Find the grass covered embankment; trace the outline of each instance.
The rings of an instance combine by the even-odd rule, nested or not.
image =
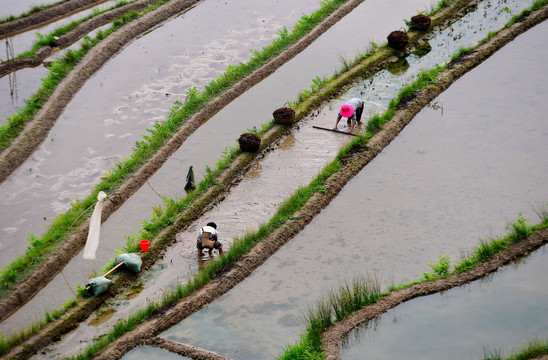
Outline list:
[[[304,316],[305,330],[298,343],[287,347],[285,351],[278,359],[339,359],[339,343],[351,330],[408,300],[446,290],[480,279],[519,258],[548,243],[548,212],[544,211],[541,215],[541,222],[531,227],[521,215],[517,221],[507,228],[511,231],[506,236],[490,239],[481,243],[451,268],[451,262],[448,256],[441,256],[438,263],[429,265],[435,271],[431,273],[425,272],[421,278],[407,284],[392,285],[387,292],[381,292],[377,279],[359,277],[348,283],[342,284],[338,290],[334,290],[311,307]],[[547,347],[540,347],[541,353],[537,347],[534,353],[538,355],[547,354]]]

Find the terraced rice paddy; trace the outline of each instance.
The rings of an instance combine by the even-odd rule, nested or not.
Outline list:
[[[531,220],[548,196],[545,184],[548,128],[543,118],[548,81],[542,67],[546,60],[546,26],[545,22],[522,35],[458,81],[415,117],[402,133],[342,190],[327,208],[255,272],[222,297],[163,333],[155,333],[161,338],[204,349],[231,359],[268,359],[277,357],[286,345],[299,340],[300,316],[309,304],[340,283],[359,273],[380,277],[382,286],[415,280],[442,253],[456,259],[483,238],[504,233],[504,225],[520,214]],[[317,5],[313,1],[285,4],[265,0],[261,5],[242,1],[204,2],[135,40],[91,78],[72,100],[39,150],[0,186],[3,199],[0,224],[6,236],[0,244],[6,265],[24,247],[20,240],[24,233],[44,231],[49,219],[66,209],[70,202],[85,194],[115,162],[124,158],[143,130],[164,117],[174,100],[182,102],[189,87],[203,86],[230,64],[245,60],[247,49],[264,46],[274,38],[277,30],[289,25],[303,12],[310,12]],[[218,224],[224,249],[230,249],[233,239],[269,220],[283,200],[301,186],[307,185],[351,138],[314,129],[312,125],[331,127],[341,103],[355,96],[366,101],[365,118],[384,112],[392,99],[422,71],[447,62],[458,49],[473,46],[533,2],[485,0],[458,21],[422,40],[422,46],[383,70],[357,82],[288,129],[288,134],[266,151],[220,202],[176,235],[176,242],[141,278],[139,286],[107,301],[102,308],[59,342],[43,348],[34,358],[56,358],[75,355],[100,335],[111,331],[114,324],[156,300],[176,284],[183,284],[201,268],[208,267],[209,257],[196,260],[195,239],[199,227],[212,220]],[[1,332],[25,326],[69,297],[74,284],[82,284],[92,271],[98,272],[124,242],[124,235],[132,234],[162,200],[158,196],[183,197],[186,170],[192,165],[200,182],[204,177],[206,167],[212,167],[224,148],[233,145],[240,133],[269,121],[273,110],[290,102],[318,76],[326,76],[341,67],[341,58],[349,59],[366,50],[369,41],[382,42],[387,33],[430,2],[406,1],[390,4],[373,0],[364,2],[301,53],[211,117],[190,136],[168,161],[103,224],[101,246],[97,260],[87,264],[78,256],[30,302],[0,324]],[[149,346],[138,346],[124,356],[125,360],[143,356],[183,358]],[[345,351],[352,359],[365,351],[352,341]],[[349,33],[368,34],[358,40],[341,42]],[[529,276],[534,284],[542,274],[542,269]],[[226,15],[226,10],[241,18],[240,23]],[[523,327],[531,320],[523,316]]]

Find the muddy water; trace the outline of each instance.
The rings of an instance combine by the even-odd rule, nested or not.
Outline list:
[[[322,63],[323,67],[322,73],[328,73],[339,64],[340,52],[328,52],[320,56],[324,50],[334,46],[334,42],[362,23],[364,18],[376,18],[371,12],[383,13],[390,8],[380,2],[367,1],[332,29],[338,36],[333,35],[330,30],[326,35],[325,45],[323,36],[302,54],[264,81],[233,102],[205,124],[197,131],[150,181],[151,186],[161,195],[176,196],[183,194],[184,178],[189,165],[194,165],[195,169],[202,169],[207,165],[213,166],[215,159],[226,145],[231,145],[244,129],[270,120],[273,109],[282,106],[288,94],[297,92],[310,84],[316,74],[308,71],[308,63]],[[150,294],[158,296],[160,290],[168,286],[178,279],[184,279],[198,267],[195,257],[194,245],[185,246],[195,240],[197,227],[204,221],[200,220],[187,235],[182,234],[178,237],[184,242],[182,255],[175,250],[175,256],[167,261],[158,264],[152,273],[146,275],[145,281],[147,285],[143,293],[130,304],[115,302],[118,317],[126,314],[129,308],[145,303]],[[133,231],[138,224],[132,225],[127,223],[143,218],[135,216],[136,211],[149,209],[159,203],[158,198],[149,185],[145,185],[104,224],[102,234],[113,243],[120,240],[124,230]],[[289,162],[304,156],[313,160],[314,152],[324,157],[326,150],[319,148],[316,144],[325,139],[325,134],[302,126],[301,131],[308,131],[311,135],[295,135],[296,140],[288,138],[281,148],[286,150],[294,142],[300,145],[295,148],[304,150],[298,155],[287,156]],[[253,205],[253,211],[246,211],[247,217],[255,214],[270,215],[281,200],[280,191],[288,193],[290,189],[283,189],[284,180],[278,182],[269,188],[273,192],[272,201],[261,202],[261,195],[255,196],[260,186],[248,194],[253,194],[248,204],[243,204],[243,208]],[[247,228],[257,228],[259,220],[249,218],[244,222],[232,212],[215,219],[222,228],[221,241],[232,241],[231,235],[239,234]],[[385,28],[379,29],[374,21],[370,22],[371,28],[366,28],[372,39],[380,43],[386,35],[386,30],[398,25],[404,15],[417,11],[412,9],[423,8],[425,4],[402,2],[402,13],[393,13],[392,23],[384,24]],[[345,42],[344,53],[357,53],[363,50],[363,44],[355,42],[350,44]],[[76,264],[82,262],[76,258],[69,266],[72,270],[66,272],[72,275],[82,271]],[[93,336],[95,329],[90,330],[81,325],[80,331],[84,337]],[[57,293],[62,290],[63,279],[57,278],[53,287]],[[333,120],[336,114],[334,110],[325,109],[323,116]],[[331,138],[338,148],[340,141],[348,141],[344,136]],[[319,158],[315,165],[318,172],[325,159]],[[162,271],[173,258],[176,265],[170,266],[170,271]],[[316,136],[323,140],[308,141],[309,136]],[[196,170],[197,180],[202,179],[201,170]],[[297,180],[301,184],[307,183],[306,177]],[[235,223],[224,223],[224,216]],[[332,158],[335,152],[326,148]],[[74,345],[68,344],[68,349],[74,349]],[[257,166],[265,169],[264,162]],[[113,250],[105,256],[112,257]],[[257,199],[258,204],[253,204],[253,198]],[[310,149],[305,150],[308,142]],[[278,163],[279,169],[284,168]],[[303,74],[308,74],[307,80]]]
[[[0,18],[5,18],[11,15],[17,16],[32,9],[33,7],[38,6],[45,4],[52,4],[58,2],[54,0],[43,1],[45,0],[19,0],[17,1],[3,1],[2,6],[0,13]]]
[[[66,109],[39,150],[0,186],[0,195],[6,208],[10,208],[9,214],[2,214],[0,224],[2,235],[0,266],[6,266],[14,256],[25,251],[27,233],[41,234],[55,214],[67,210],[71,201],[84,196],[114,162],[128,155],[133,144],[156,120],[161,120],[175,100],[182,100],[185,90],[191,86],[202,86],[222,72],[228,64],[234,64],[249,58],[249,49],[264,47],[275,35],[276,29],[294,23],[303,12],[310,13],[317,7],[317,0],[301,1],[288,12],[285,3],[272,0],[250,3],[240,0],[227,3],[209,2],[199,4],[195,9],[174,19],[134,42],[101,69],[80,91]],[[19,220],[21,225],[13,226]]]
[[[541,99],[548,89],[543,67],[548,55],[545,49],[537,47],[544,37],[548,24],[542,24],[517,39],[458,81],[440,96],[445,104],[443,116],[440,109],[425,108],[390,146],[385,150],[342,190],[339,196],[296,237],[250,277],[222,298],[163,334],[166,339],[198,346],[234,359],[273,358],[287,344],[297,342],[300,331],[300,314],[329,290],[359,274],[377,276],[385,288],[388,284],[412,281],[430,269],[427,264],[437,262],[438,255],[447,254],[454,260],[478,243],[478,239],[505,233],[505,222],[515,220],[519,213],[534,221],[538,221],[531,205],[546,203],[548,196],[545,181],[548,165],[544,158],[548,150],[548,125],[542,118],[548,107]],[[211,342],[199,335],[215,328],[215,341]]]
[[[153,347],[147,346],[138,346],[125,355],[124,359],[135,360],[147,359],[152,360],[183,360],[187,359],[190,360],[190,358],[185,357],[169,352],[165,350]]]
[[[548,288],[538,285],[544,281],[548,272],[548,250],[544,247],[533,254],[483,280],[439,294],[413,300],[405,303],[389,311],[369,324],[361,326],[350,333],[341,348],[342,359],[362,359],[365,352],[372,359],[408,359],[412,358],[431,359],[482,359],[486,355],[485,350],[496,351],[503,351],[505,358],[532,339],[545,337],[548,326],[548,320],[538,314],[548,314],[548,304],[545,300],[548,295]]]

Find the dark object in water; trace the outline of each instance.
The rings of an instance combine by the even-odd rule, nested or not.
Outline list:
[[[188,191],[196,189],[195,181],[194,176],[193,170],[193,166],[191,165],[186,176],[186,184],[184,188],[187,192]]]
[[[421,30],[427,30],[431,23],[431,18],[426,15],[422,14],[414,15],[411,19],[412,26],[414,29]]]
[[[409,36],[403,31],[399,30],[395,30],[390,33],[387,38],[389,46],[395,49],[404,49],[407,44],[409,40]]]
[[[273,114],[274,119],[275,123],[280,124],[287,124],[285,125],[293,124],[295,121],[295,112],[292,108],[283,107],[274,111]]]
[[[261,140],[259,136],[253,133],[243,133],[238,140],[240,147],[242,151],[250,152],[254,152],[258,150],[259,149]]]

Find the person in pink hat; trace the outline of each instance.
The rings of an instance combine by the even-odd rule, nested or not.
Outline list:
[[[361,120],[362,112],[363,114],[364,103],[361,99],[357,98],[352,98],[343,105],[338,113],[336,123],[333,129],[336,130],[339,123],[342,117],[348,118],[347,122],[350,127],[349,133],[353,130],[356,124],[360,125],[362,124]]]

